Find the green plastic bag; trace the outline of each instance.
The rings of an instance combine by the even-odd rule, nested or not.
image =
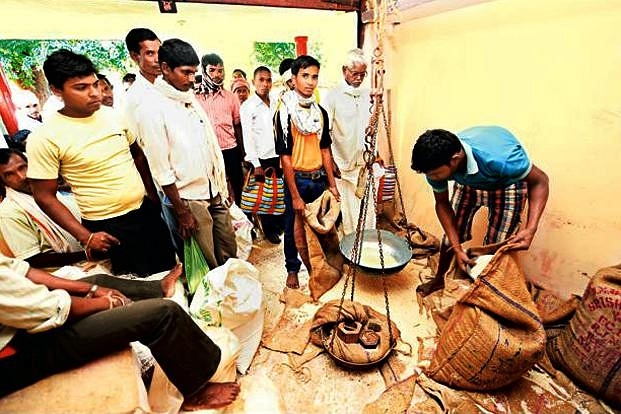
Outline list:
[[[209,272],[209,268],[207,264],[201,249],[194,237],[190,237],[184,241],[184,263],[186,279],[188,284],[189,293],[194,294],[205,275]]]

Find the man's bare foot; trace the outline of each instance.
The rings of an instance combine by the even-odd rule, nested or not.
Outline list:
[[[286,285],[288,288],[295,289],[299,289],[299,285],[298,272],[288,272],[286,281]]]
[[[444,282],[443,278],[436,278],[426,283],[420,285],[416,287],[416,292],[422,296],[425,297],[436,291],[440,290],[444,288]]]
[[[183,267],[182,263],[177,263],[173,269],[161,280],[161,286],[163,297],[168,298],[173,296],[175,292],[175,286],[176,282],[183,273]]]
[[[187,411],[194,411],[206,409],[215,409],[224,407],[232,403],[237,397],[240,391],[240,387],[238,383],[234,382],[230,382],[226,383],[209,383],[200,391],[193,396],[185,399],[182,406],[182,410]]]

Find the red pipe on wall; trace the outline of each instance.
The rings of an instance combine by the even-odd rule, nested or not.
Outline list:
[[[296,56],[307,55],[307,45],[308,37],[306,36],[296,36],[294,38],[296,45]]]
[[[15,113],[16,109],[12,101],[9,84],[1,64],[0,65],[0,116],[9,134],[13,134],[18,131],[18,125]]]

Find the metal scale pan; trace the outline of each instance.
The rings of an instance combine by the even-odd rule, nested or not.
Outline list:
[[[407,241],[388,231],[384,230],[379,230],[381,235],[382,247],[384,262],[384,273],[394,273],[403,269],[412,258],[412,252]],[[362,245],[360,249],[360,263],[357,265],[362,269],[374,273],[381,273],[382,268],[379,251],[379,244],[377,230],[371,229],[363,230],[362,239]],[[353,264],[352,251],[356,235],[354,232],[343,237],[340,243],[340,249],[342,253],[349,262]]]

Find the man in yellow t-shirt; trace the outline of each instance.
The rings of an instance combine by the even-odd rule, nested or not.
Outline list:
[[[327,112],[317,103],[314,92],[317,85],[320,65],[316,58],[302,54],[292,62],[291,69],[294,89],[283,94],[279,109],[275,116],[276,152],[280,157],[286,185],[285,192],[285,223],[284,242],[285,266],[288,274],[286,284],[290,288],[299,288],[298,272],[301,266],[293,235],[295,214],[303,215],[306,203],[314,202],[327,188],[340,200],[332,168],[333,162],[330,147],[332,142],[330,137]]]
[[[159,201],[144,154],[116,112],[109,108],[101,108],[101,96],[94,66],[87,57],[65,50],[60,50],[51,54],[44,63],[44,71],[53,92],[62,98],[65,106],[47,119],[45,125],[29,137],[27,145],[29,160],[28,176],[35,200],[45,213],[82,243],[87,253],[106,254],[110,257],[114,274],[131,273],[143,276],[171,269],[175,264],[175,255],[167,229],[160,215]],[[71,184],[82,218],[81,224],[56,197],[58,174]]]

